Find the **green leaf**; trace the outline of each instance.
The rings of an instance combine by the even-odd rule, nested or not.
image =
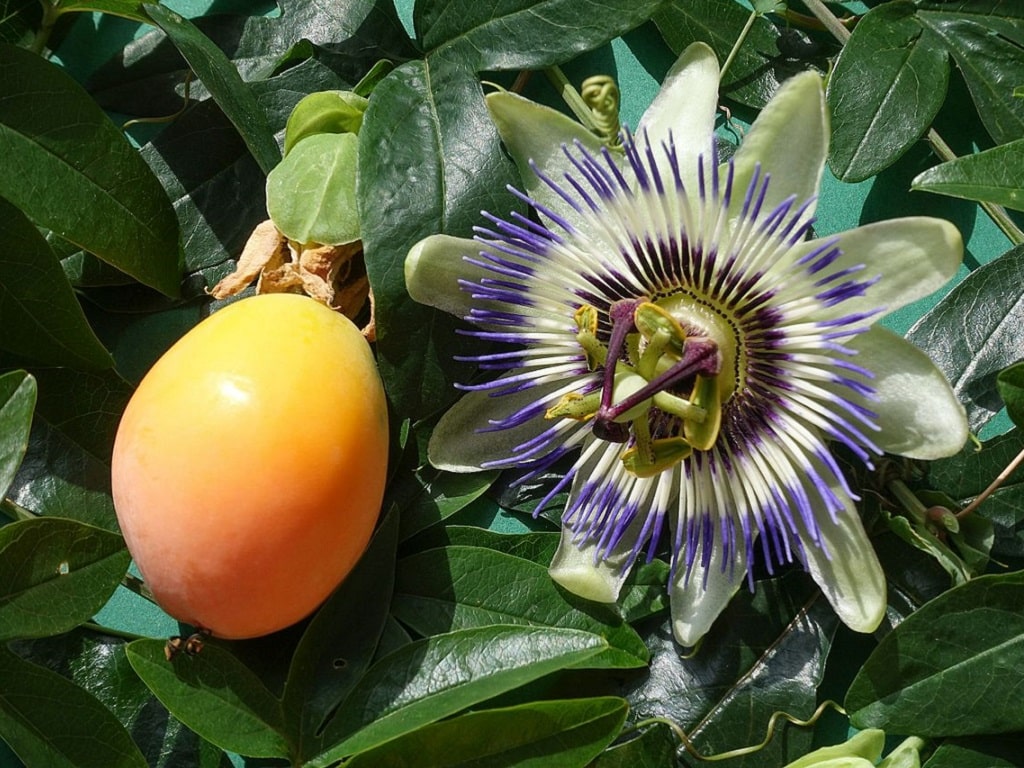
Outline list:
[[[140,11],[141,3],[137,0],[58,0],[54,4],[60,13],[71,12],[95,12],[118,16],[142,23],[149,24],[151,19]]]
[[[853,725],[859,728],[876,727],[895,733],[911,733],[924,737],[997,733],[1024,730],[1024,713],[1019,706],[1019,670],[1024,664],[1024,617],[1019,610],[1024,601],[1024,571],[1004,575],[984,576],[944,593],[912,614],[885,637],[855,677],[844,700]],[[965,691],[985,692],[981,695],[963,696]]]
[[[580,666],[593,667],[632,668],[644,666],[650,657],[640,637],[610,607],[582,600],[557,587],[548,574],[546,566],[482,547],[451,546],[425,551],[402,559],[398,565],[392,611],[399,620],[423,636],[457,630],[501,624],[576,629],[603,636],[609,645],[608,651],[588,659]]]
[[[1021,358],[1019,340],[1024,332],[1024,247],[1019,246],[975,270],[933,308],[922,316],[907,334],[907,339],[928,354],[949,380],[960,401],[966,406],[970,429],[976,433],[1002,409],[1002,403],[995,383],[998,372]]]
[[[305,97],[297,104],[288,119],[286,128],[284,150],[286,156],[296,144],[304,138],[323,133],[358,133],[362,123],[362,119],[368,105],[367,99],[351,91],[332,90],[312,93]]]
[[[360,561],[315,615],[306,628],[292,658],[282,699],[285,720],[294,740],[301,745],[303,757],[325,747],[320,741],[320,733],[325,720],[362,676],[372,661],[387,620],[393,590],[398,523],[398,515],[393,512],[386,516]]]
[[[692,42],[703,41],[710,45],[716,53],[720,62],[724,63],[751,14],[737,3],[714,0],[668,0],[654,13],[653,20],[666,43],[677,56]],[[722,94],[749,106],[763,107],[782,81],[799,70],[803,64],[779,55],[780,31],[765,18],[757,18],[725,75],[721,88]]]
[[[267,209],[276,226],[286,237],[299,243],[314,243],[339,245],[359,240],[360,228],[356,197],[356,171],[359,139],[355,133],[321,133],[309,137],[295,146],[280,164],[270,172],[267,181]]]
[[[426,726],[376,748],[359,754],[345,765],[351,768],[368,768],[387,765],[421,765],[436,768],[504,768],[511,765],[520,768],[582,768],[590,763],[618,733],[627,712],[626,702],[618,697],[596,698],[538,702],[512,707],[473,712],[454,719]]]
[[[1024,448],[1024,433],[1018,428],[1009,433],[984,442],[980,451],[971,444],[954,457],[932,462],[929,467],[929,481],[963,505],[967,504],[983,492],[988,484],[1003,471]],[[1018,468],[978,509],[976,514],[993,523],[995,538],[991,554],[997,559],[1004,557],[1024,557],[1024,469]]]
[[[419,640],[404,646],[374,664],[355,687],[326,726],[324,739],[331,747],[308,763],[311,768],[329,765],[342,757],[372,748],[500,694],[559,670],[577,664],[607,648],[605,641],[597,635],[576,630],[527,627],[493,626],[457,631]]]
[[[288,757],[291,751],[285,735],[280,703],[254,674],[231,654],[213,643],[209,643],[196,655],[179,654],[170,663],[165,656],[164,641],[144,639],[130,643],[126,650],[131,666],[169,711],[197,734],[228,751],[255,757]]]
[[[35,379],[23,371],[13,371],[0,376],[0,500],[5,497],[26,452],[31,426],[37,391]]]
[[[471,0],[416,2],[414,9],[414,26],[428,56],[456,62],[470,71],[495,70],[536,69],[564,62],[585,51],[592,50],[648,20],[662,0],[605,0],[601,2],[573,0],[511,0],[496,6]]]
[[[827,97],[833,118],[830,166],[839,179],[850,182],[869,178],[890,165],[927,131],[943,103],[948,85],[949,71],[946,52],[933,32],[922,27],[916,16],[916,6],[907,0],[883,4],[869,11],[858,23],[838,59],[829,80]]]
[[[1016,210],[1024,210],[1024,139],[1019,139],[1001,146],[946,162],[929,169],[915,177],[912,183],[912,189],[1000,205]]]
[[[1019,427],[1024,427],[1024,362],[1019,362],[1001,371],[997,377],[997,387],[1001,397],[1006,406],[1011,420]]]
[[[142,6],[148,15],[170,38],[237,130],[264,173],[268,173],[281,161],[281,155],[262,109],[235,67],[221,50],[192,23],[164,6],[147,3]]]
[[[0,340],[0,346],[8,351],[43,363],[85,368],[110,368],[114,360],[93,332],[56,256],[36,227],[12,204],[0,197],[0,325],[4,330]]]
[[[773,714],[781,710],[797,717],[810,717],[817,705],[818,691],[838,620],[807,574],[794,573],[782,578],[759,581],[754,595],[743,588],[726,608],[694,654],[683,656],[673,638],[670,621],[655,622],[644,638],[653,655],[650,666],[656,673],[638,681],[627,681],[622,688],[636,720],[662,716],[680,725],[703,754],[714,754],[762,742]],[[806,753],[811,747],[812,732],[800,729],[788,729],[784,738],[774,738],[763,750],[720,763],[729,768],[763,768],[768,765],[782,765]]]
[[[88,620],[105,604],[126,572],[130,557],[120,536],[97,528],[62,518],[38,518],[12,523],[0,529],[0,642],[16,638],[40,637],[67,631]]]
[[[0,104],[0,194],[36,223],[87,250],[144,283],[169,295],[178,294],[178,226],[166,194],[137,152],[78,83],[59,68],[26,50],[0,43],[0,82],[4,83],[4,97]]]
[[[107,709],[91,695],[59,675],[21,660],[5,648],[0,646],[0,726],[0,734],[26,765],[53,768],[147,768],[147,762],[125,729]]]
[[[987,735],[982,737],[969,737],[947,740],[941,744],[924,764],[924,768],[1018,768],[1021,756],[1024,752],[1024,734],[1013,734],[1004,736]]]
[[[469,365],[452,363],[454,356],[471,354],[482,346],[456,333],[457,320],[412,301],[406,290],[402,266],[410,248],[423,237],[440,232],[465,236],[480,222],[481,209],[503,214],[521,207],[505,188],[518,180],[513,164],[502,153],[498,136],[484,105],[478,80],[462,68],[436,67],[425,61],[412,61],[394,70],[376,86],[359,135],[359,213],[368,277],[374,293],[378,361],[396,418],[426,416],[452,402],[457,395],[453,383],[468,376]]]
[[[639,736],[615,745],[605,750],[588,768],[662,768],[676,764],[676,754],[678,743],[671,729],[663,723],[656,723],[641,731]]]

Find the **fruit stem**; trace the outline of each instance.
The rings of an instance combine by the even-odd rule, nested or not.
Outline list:
[[[142,579],[130,573],[127,573],[122,579],[121,584],[132,592],[149,601],[156,604],[155,597],[149,588]]]

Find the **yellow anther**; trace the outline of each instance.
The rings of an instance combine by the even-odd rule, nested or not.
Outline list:
[[[687,458],[692,452],[693,448],[682,437],[671,437],[650,441],[649,452],[638,450],[637,446],[631,448],[624,452],[621,458],[625,469],[640,478],[652,477],[668,469]]]
[[[585,395],[577,393],[567,393],[553,406],[546,411],[545,419],[568,418],[581,421],[591,418],[596,412],[600,405],[600,391]]]
[[[704,409],[706,416],[699,421],[691,419],[684,419],[683,432],[686,439],[695,449],[705,451],[710,450],[716,442],[722,424],[722,395],[719,383],[719,376],[706,377],[697,375],[690,401],[692,405]]]

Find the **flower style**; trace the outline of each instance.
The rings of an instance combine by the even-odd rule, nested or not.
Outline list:
[[[833,457],[832,444],[841,444],[867,464],[884,451],[927,460],[957,452],[968,436],[964,410],[937,368],[915,347],[873,323],[887,313],[936,290],[954,274],[962,259],[962,242],[956,227],[937,219],[911,218],[871,224],[824,239],[809,238],[828,142],[828,122],[820,76],[809,71],[788,79],[758,117],[732,159],[719,164],[713,139],[720,68],[710,47],[697,43],[685,50],[635,131],[614,150],[562,114],[507,92],[486,97],[493,118],[520,171],[535,218],[490,216],[473,241],[437,234],[418,243],[406,259],[407,285],[412,298],[467,318],[477,336],[497,342],[499,351],[473,358],[499,376],[470,390],[439,422],[428,450],[434,466],[453,471],[511,467],[538,474],[569,453],[577,458],[550,497],[569,488],[561,542],[549,571],[558,584],[588,599],[614,603],[637,555],[652,558],[669,537],[671,613],[676,640],[689,647],[701,638],[746,578],[757,546],[768,565],[802,562],[848,626],[871,632],[885,615],[885,579],[853,503],[857,498]]]

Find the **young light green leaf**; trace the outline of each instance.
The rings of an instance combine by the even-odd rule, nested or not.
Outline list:
[[[133,641],[126,649],[131,666],[169,711],[196,733],[225,750],[252,757],[288,757],[292,751],[285,735],[280,703],[254,674],[230,653],[210,642],[197,655],[180,654],[169,662],[165,655],[165,642],[153,639]]]
[[[660,4],[660,0],[604,0],[589,7],[580,5],[579,0],[513,0],[494,7],[471,0],[454,0],[454,2],[420,2],[414,6],[414,26],[429,57],[441,57],[470,71],[537,69],[564,62],[576,55],[608,42],[648,20]]]
[[[22,210],[33,222],[91,252],[145,284],[172,296],[177,294],[179,281],[177,220],[165,193],[139,154],[79,84],[57,66],[28,51],[11,45],[0,44],[0,82],[4,82],[4,97],[0,104],[0,195]]]
[[[0,376],[0,499],[5,497],[26,452],[36,399],[37,391],[35,379],[24,371],[12,371]]]
[[[0,642],[16,638],[33,638],[65,632],[86,621],[106,603],[128,568],[130,557],[120,536],[94,527],[63,518],[38,518],[12,523],[0,528]]]
[[[1000,395],[1007,408],[1011,420],[1019,427],[1024,427],[1024,362],[1018,362],[1000,372],[997,377],[997,387]]]
[[[426,726],[371,750],[359,754],[345,764],[347,768],[370,768],[388,765],[421,765],[436,768],[576,768],[588,765],[617,735],[627,713],[627,703],[619,697],[593,698],[535,702],[517,706],[473,712],[450,720]]]
[[[303,756],[323,747],[319,742],[319,735],[325,719],[340,703],[370,665],[386,622],[393,589],[399,515],[393,512],[386,516],[360,561],[320,609],[306,628],[291,660],[282,700],[285,721],[294,741],[301,745]]]
[[[976,433],[999,412],[1003,405],[995,384],[997,373],[1020,359],[1020,340],[1024,327],[1024,247],[1017,247],[975,270],[932,309],[921,317],[907,334],[907,339],[928,354],[950,381],[957,396],[966,406],[970,429]],[[971,317],[971,322],[965,324],[964,317]]]
[[[60,675],[22,660],[0,645],[0,725],[0,737],[9,744],[26,765],[50,768],[147,768],[147,762],[125,729],[112,713],[91,695]]]
[[[1001,205],[1011,209],[1024,211],[1024,138],[1003,145],[937,165],[921,173],[912,181],[912,189],[947,195],[955,197]]]
[[[146,13],[169,37],[237,130],[264,173],[269,173],[280,161],[281,155],[262,109],[235,67],[221,50],[192,23],[164,6],[147,3],[142,6]]]
[[[112,367],[114,360],[92,330],[58,259],[39,231],[18,208],[0,197],[0,329],[0,348],[42,363],[94,369]]]
[[[924,737],[1000,733],[1024,730],[1024,713],[1019,706],[1019,676],[1006,670],[1017,670],[1024,666],[1024,617],[1019,609],[1024,600],[1024,572],[980,577],[940,595],[912,614],[884,638],[855,677],[844,704],[857,728],[877,727],[893,733],[911,733]],[[962,696],[966,690],[984,692],[984,696]]]
[[[453,714],[461,710],[554,672],[581,662],[607,648],[605,641],[597,635],[576,630],[529,627],[493,626],[457,631],[419,640],[404,646],[374,664],[347,697],[325,728],[324,741],[332,746],[306,764],[311,768],[322,768],[345,756],[372,748]]]
[[[863,16],[840,54],[828,82],[827,97],[832,115],[832,143],[829,161],[833,172],[844,181],[860,181],[878,173],[897,159],[928,130],[945,97],[949,75],[947,55],[933,32],[923,29],[915,15],[916,7],[911,1],[884,3]]]
[[[592,667],[633,668],[646,665],[649,656],[641,638],[609,607],[575,598],[557,587],[549,576],[546,566],[482,547],[452,546],[425,551],[405,558],[399,562],[392,610],[396,617],[422,635],[427,636],[447,631],[500,624],[577,629],[603,636],[609,644],[608,651],[587,659],[581,666]]]
[[[285,134],[284,151],[286,156],[296,144],[304,138],[321,133],[358,133],[362,123],[362,118],[368,105],[367,99],[351,91],[332,90],[313,93],[299,100],[288,119]]]
[[[356,195],[356,175],[359,139],[355,133],[319,133],[299,142],[270,173],[267,180],[267,210],[276,227],[289,239],[302,244],[309,243],[339,245],[359,240],[360,229]]]

